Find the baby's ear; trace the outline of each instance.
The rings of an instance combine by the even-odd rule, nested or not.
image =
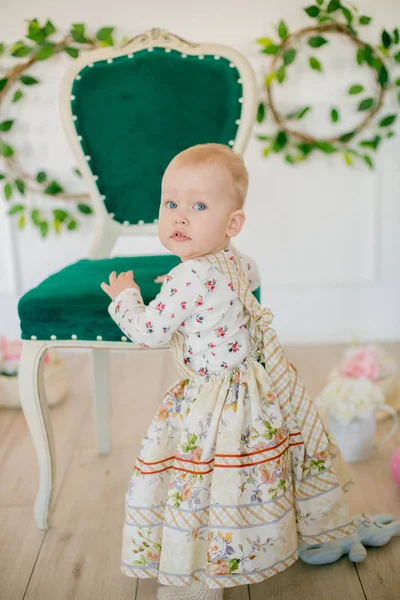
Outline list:
[[[241,210],[237,210],[231,214],[230,219],[228,226],[227,237],[234,237],[238,235],[241,231],[243,227],[245,220],[245,213]]]

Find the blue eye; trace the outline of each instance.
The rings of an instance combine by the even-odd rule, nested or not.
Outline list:
[[[194,208],[197,210],[202,211],[203,211],[207,208],[205,204],[201,203],[197,203]]]
[[[176,203],[172,201],[168,201],[166,204],[167,208],[173,209],[177,208],[177,204]]]

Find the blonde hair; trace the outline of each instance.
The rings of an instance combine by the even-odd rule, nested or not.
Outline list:
[[[199,144],[188,148],[175,156],[172,162],[179,162],[179,164],[206,165],[214,164],[221,165],[227,169],[231,175],[234,187],[237,193],[238,203],[241,209],[245,201],[248,187],[248,174],[242,156],[233,150],[228,146],[216,143],[207,143],[205,144]]]

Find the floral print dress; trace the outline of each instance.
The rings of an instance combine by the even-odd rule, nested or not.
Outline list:
[[[247,272],[247,262],[231,247],[220,252],[183,263],[171,271],[156,299],[146,308],[137,289],[124,290],[110,306],[109,312],[126,335],[134,342],[151,347],[171,342],[174,357],[183,377],[168,390],[143,439],[126,495],[121,570],[128,576],[140,578],[154,577],[165,585],[186,585],[202,579],[210,589],[259,582],[289,567],[297,558],[298,543],[318,544],[352,534],[356,531],[343,495],[351,482],[348,470],[337,447],[328,436],[294,366],[289,363],[271,326],[273,316],[269,309],[262,309],[252,293]]]

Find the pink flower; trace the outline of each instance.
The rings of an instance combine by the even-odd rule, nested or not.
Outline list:
[[[194,485],[194,481],[192,481],[185,485],[185,486],[182,490],[181,494],[183,502],[189,500],[192,494]]]
[[[202,449],[199,447],[196,448],[196,449],[191,452],[191,460],[195,461],[200,462],[202,457]]]
[[[224,575],[229,574],[229,566],[226,561],[219,560],[219,561],[209,564],[208,563],[207,572],[210,575]]]
[[[268,447],[267,443],[263,441],[260,441],[256,443],[253,448],[256,452],[258,450],[263,450],[267,448]]]
[[[363,348],[352,355],[343,362],[340,369],[340,373],[345,376],[356,379],[361,378],[365,378],[373,381],[380,375],[380,369],[375,356],[369,348]]]
[[[166,406],[165,405],[161,405],[158,410],[157,413],[157,418],[162,421],[164,421],[167,419],[168,415],[168,410]]]
[[[146,552],[146,555],[149,560],[153,562],[156,561],[158,561],[160,557],[160,554],[155,552],[153,552],[149,550],[149,551]]]
[[[263,463],[265,464],[260,465],[259,470],[260,468],[261,481],[264,483],[273,483],[275,482],[277,478],[272,464],[268,463]]]

